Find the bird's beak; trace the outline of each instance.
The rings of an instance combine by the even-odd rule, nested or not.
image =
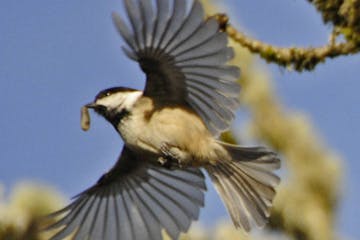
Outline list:
[[[98,105],[95,103],[88,103],[90,104],[87,104],[84,106],[91,109],[95,109]]]

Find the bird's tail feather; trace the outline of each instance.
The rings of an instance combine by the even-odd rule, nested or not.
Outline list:
[[[280,167],[280,160],[276,154],[262,147],[242,147],[219,142],[228,152],[232,158],[232,161],[226,160],[220,161],[215,165],[210,165],[205,168],[210,176],[232,219],[235,226],[244,230],[249,231],[251,227],[251,222],[253,222],[258,226],[262,226],[266,223],[269,216],[269,208],[271,207],[273,199],[275,195],[275,188],[278,184],[280,179],[272,172]]]

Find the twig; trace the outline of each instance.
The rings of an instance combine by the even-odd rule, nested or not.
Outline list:
[[[229,18],[224,14],[217,14],[213,16],[219,23],[220,29],[228,33],[229,37],[253,53],[259,54],[264,59],[268,62],[276,63],[281,66],[293,68],[297,71],[309,70],[313,70],[317,64],[323,62],[328,58],[332,58],[344,55],[354,54],[360,51],[360,42],[356,42],[349,39],[348,41],[340,43],[336,43],[336,39],[340,32],[335,27],[335,29],[330,37],[330,41],[327,45],[320,47],[309,47],[305,48],[299,47],[280,47],[265,43],[250,37],[243,33],[238,31],[232,26],[229,23]]]

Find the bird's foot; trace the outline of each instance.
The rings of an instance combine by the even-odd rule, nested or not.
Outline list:
[[[160,150],[162,154],[162,156],[158,158],[158,162],[163,166],[170,169],[175,168],[180,168],[184,167],[182,165],[181,150],[176,147],[172,146],[171,145],[167,143],[163,143],[160,148]]]

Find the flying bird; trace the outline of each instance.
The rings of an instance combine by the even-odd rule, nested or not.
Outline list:
[[[206,189],[204,172],[208,173],[228,212],[235,226],[249,232],[253,225],[262,226],[266,223],[279,180],[273,172],[281,166],[277,154],[263,147],[243,147],[226,143],[218,140],[219,134],[228,129],[239,103],[238,99],[240,88],[237,82],[240,68],[227,64],[234,56],[233,48],[228,47],[228,35],[220,29],[217,21],[212,18],[205,18],[202,6],[198,0],[189,1],[179,0],[123,0],[127,16],[125,20],[117,14],[113,13],[113,22],[127,45],[122,48],[128,57],[137,62],[146,76],[145,89],[141,91],[125,87],[114,87],[100,91],[93,101],[82,108],[82,128],[87,131],[90,126],[89,108],[103,117],[115,128],[125,143],[116,164],[96,182],[93,186],[76,196],[68,206],[50,215],[54,222],[48,229],[58,229],[51,240],[60,240],[72,235],[72,239],[102,240],[161,240],[163,229],[173,239],[178,239],[181,233],[187,232],[192,222],[198,219],[200,208],[204,206],[204,196]]]

